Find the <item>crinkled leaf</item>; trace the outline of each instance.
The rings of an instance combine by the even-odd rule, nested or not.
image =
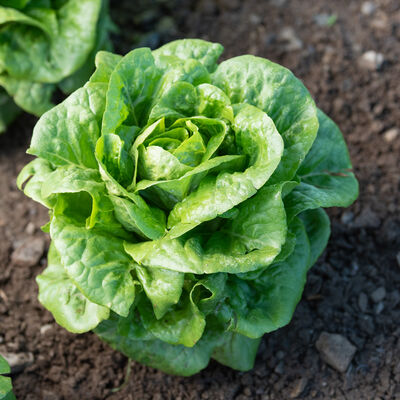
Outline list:
[[[212,354],[212,358],[222,364],[234,369],[241,371],[247,371],[253,368],[256,355],[261,339],[252,339],[234,332],[224,332],[222,335],[222,343],[215,348]]]
[[[75,164],[84,168],[97,168],[97,164],[94,153],[96,142],[100,134],[99,120],[102,115],[96,115],[96,110],[92,103],[98,101],[97,92],[93,92],[88,88],[82,88],[75,92],[62,103],[55,107],[44,115],[35,126],[30,147],[27,153],[46,159],[56,166]]]
[[[135,283],[131,275],[131,271],[134,267],[132,262],[128,255],[124,252],[122,240],[111,235],[99,232],[94,229],[89,230],[83,226],[74,225],[73,222],[59,215],[51,220],[50,233],[56,249],[61,256],[61,261],[69,277],[83,294],[87,298],[92,302],[109,308],[122,316],[128,315],[129,309],[134,300],[135,294]]]
[[[83,65],[95,43],[96,33],[96,28],[102,2],[98,0],[67,0],[59,9],[29,7],[29,9],[21,11],[0,7],[0,24],[4,24],[0,33],[0,71],[19,79],[29,79],[36,82],[51,83],[57,82],[74,72]]]
[[[168,312],[159,319],[156,319],[152,311],[151,304],[147,301],[140,302],[138,306],[145,329],[157,338],[167,343],[175,345],[181,344],[187,347],[193,347],[199,341],[203,334],[206,325],[205,316],[201,313],[196,304],[194,304],[188,296],[183,296],[184,298]]]
[[[54,207],[54,201],[51,200],[42,195],[42,186],[48,181],[48,177],[53,173],[54,169],[51,165],[47,160],[41,158],[37,158],[25,166],[21,171],[18,176],[17,181],[17,185],[19,189],[24,191],[27,196],[49,208]]]
[[[2,376],[1,375],[10,373],[10,368],[6,360],[0,355],[0,395],[0,399],[5,400],[15,400],[15,396],[12,392],[12,387],[11,378]]]
[[[0,134],[6,131],[7,127],[16,117],[20,113],[19,109],[12,99],[4,90],[0,88]]]
[[[247,281],[241,280],[232,275],[227,283],[228,287],[229,298],[225,307],[220,310],[220,318],[228,325],[228,329],[251,338],[259,338],[265,333],[275,330],[287,324],[291,319],[295,308],[300,299],[306,279],[306,274],[309,266],[310,256],[310,245],[303,225],[300,220],[294,219],[290,228],[296,234],[296,245],[291,255],[283,261],[271,265],[255,280]]]
[[[24,110],[37,116],[39,116],[54,106],[51,101],[51,96],[56,88],[54,84],[43,84],[21,79],[17,79],[13,77],[5,75],[0,75],[0,85],[6,89],[10,96],[12,96],[15,103]]]
[[[302,221],[305,227],[306,231],[310,244],[310,257],[309,268],[313,266],[326,247],[329,239],[330,233],[330,222],[329,218],[327,214],[322,208],[317,208],[319,209],[314,209],[305,211],[300,214],[299,217]]]
[[[115,349],[117,349],[129,357],[139,362],[154,368],[157,368],[167,373],[184,376],[191,376],[207,366],[213,349],[218,338],[209,333],[205,333],[196,345],[192,347],[186,347],[182,345],[172,345],[147,335],[143,339],[136,328],[137,324],[127,320],[130,330],[121,330],[118,319],[113,318],[100,324],[95,330],[98,335]]]
[[[81,333],[89,331],[93,329],[103,320],[108,319],[110,312],[109,308],[98,305],[88,300],[78,289],[66,273],[62,264],[60,256],[52,243],[50,247],[48,255],[48,265],[44,272],[36,278],[39,286],[39,300],[53,315],[57,323],[71,332],[77,333]]]
[[[177,57],[183,60],[194,59],[202,63],[210,72],[214,71],[217,65],[216,63],[224,48],[219,43],[212,43],[198,39],[185,39],[171,42],[152,52],[156,58],[163,56],[172,56]]]
[[[264,111],[274,122],[284,141],[285,148],[281,162],[271,179],[274,183],[289,180],[293,178],[299,166],[311,147],[318,129],[318,122],[315,104],[306,88],[288,69],[263,58],[246,55],[229,59],[220,64],[212,77],[212,84],[221,88],[229,97],[233,104],[246,102]]]
[[[228,220],[224,225],[205,242],[200,236],[183,237],[176,239],[163,238],[158,240],[138,243],[125,243],[125,249],[139,265],[157,268],[164,268],[180,272],[190,272],[198,274],[222,272],[237,273],[255,270],[269,265],[279,253],[286,237],[286,223],[285,212],[281,196],[281,185],[266,187],[258,191],[257,195],[240,205],[238,216],[232,221]]]
[[[321,111],[318,111],[318,117],[320,122],[320,126],[317,137],[310,151],[298,171],[301,182],[285,199],[285,205],[288,211],[289,218],[307,209],[313,209],[321,207],[331,207],[335,206],[346,207],[355,201],[358,195],[358,183],[354,175],[351,171],[352,168],[347,148],[342,135],[336,124]]]
[[[107,94],[106,105],[102,125],[102,133],[107,134],[114,133],[121,124],[142,126],[146,123],[151,101],[161,75],[161,71],[155,66],[154,59],[149,49],[144,48],[142,49],[135,49],[122,58],[112,72],[110,78]]]
[[[136,265],[135,267],[138,278],[143,287],[146,294],[152,304],[154,313],[157,319],[159,319],[164,316],[167,311],[172,305],[177,304],[180,298],[184,281],[184,274],[182,273],[160,268],[149,268]]]
[[[243,104],[237,108],[233,128],[236,134],[236,140],[242,151],[249,159],[249,166],[244,172],[228,173],[222,173],[215,177],[211,177],[202,181],[199,188],[186,197],[184,201],[177,203],[167,219],[171,237],[179,236],[205,221],[211,220],[252,196],[264,185],[276,168],[280,160],[283,149],[282,140],[271,119],[263,112],[252,106]]]

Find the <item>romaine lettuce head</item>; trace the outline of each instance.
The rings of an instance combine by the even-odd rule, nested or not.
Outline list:
[[[173,374],[191,375],[205,367],[211,358],[240,371],[252,368],[261,336],[288,323],[301,296],[307,272],[326,246],[330,230],[328,218],[322,207],[347,206],[357,198],[358,188],[344,140],[337,126],[317,108],[305,87],[289,70],[266,59],[246,55],[216,64],[223,46],[200,40],[178,40],[154,51],[142,47],[122,56],[100,51],[96,58],[96,70],[88,82],[63,102],[42,116],[35,128],[29,153],[38,157],[21,171],[17,182],[27,195],[49,208],[51,219],[46,227],[52,239],[46,270],[38,277],[39,299],[61,325],[73,333],[93,330],[104,340],[133,359]]]
[[[109,49],[108,33],[111,25],[107,12],[107,4],[105,0],[0,0],[0,87],[7,91],[17,105],[26,111],[39,116],[52,107],[51,96],[58,85],[65,93],[70,93],[84,84],[92,74],[94,56],[99,49]],[[12,115],[0,109],[0,132],[5,130],[5,125],[9,123]],[[17,108],[9,98],[8,103]],[[0,94],[0,104],[4,95]]]

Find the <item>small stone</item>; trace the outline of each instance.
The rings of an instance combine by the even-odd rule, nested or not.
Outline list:
[[[379,216],[368,206],[364,208],[363,208],[361,212],[358,217],[354,220],[353,226],[356,228],[377,228],[380,226],[381,222]]]
[[[378,53],[372,50],[366,52],[360,57],[359,62],[360,67],[364,68],[365,69],[373,71],[378,70],[381,68],[384,62],[384,57],[382,53]]]
[[[339,334],[333,334],[325,332],[322,332],[318,339],[316,343],[316,347],[319,352],[322,359],[324,361],[339,372],[345,372],[347,369],[357,349],[353,344],[349,342],[347,338]]]
[[[284,47],[286,51],[294,51],[299,50],[303,48],[303,42],[299,39],[294,30],[292,27],[284,27],[280,32],[278,36],[280,40],[284,43]]]
[[[390,143],[394,141],[398,136],[400,132],[399,129],[395,128],[392,128],[384,132],[383,136],[385,141],[388,143]]]
[[[346,225],[350,223],[354,218],[354,213],[350,211],[344,211],[341,217],[341,222]]]
[[[51,324],[47,324],[43,325],[40,329],[40,333],[43,334],[44,334],[52,328],[54,326]]]
[[[295,382],[291,391],[290,392],[289,397],[293,399],[294,399],[300,396],[304,390],[308,382],[308,380],[306,377],[302,377],[296,381]]]
[[[366,294],[362,292],[361,292],[358,298],[358,305],[360,309],[363,313],[367,311],[368,303],[368,298]]]
[[[21,371],[25,368],[30,365],[34,362],[34,358],[32,353],[28,352],[29,353],[4,353],[2,354],[10,366],[11,370],[11,374],[13,374]]]
[[[384,309],[384,303],[382,302],[378,302],[380,303],[376,304],[374,311],[376,315],[379,315]]]
[[[250,14],[249,19],[250,23],[254,25],[259,25],[261,22],[262,21],[260,16],[256,14]]]
[[[386,296],[386,291],[385,287],[379,287],[371,293],[371,298],[374,303],[378,303],[382,301]]]
[[[35,231],[35,226],[33,222],[29,222],[26,227],[25,230],[25,232],[29,235],[33,235],[33,234]]]
[[[284,365],[283,361],[279,361],[279,362],[276,367],[275,366],[274,372],[280,375],[282,375],[284,372]]]
[[[285,352],[281,351],[280,349],[276,354],[276,357],[280,360],[282,360],[285,356]]]
[[[21,243],[17,247],[12,254],[12,260],[15,264],[27,267],[33,266],[38,263],[44,251],[45,247],[45,242],[44,238],[40,237],[34,238],[29,238],[25,240]]]
[[[372,15],[375,11],[377,7],[376,6],[372,1],[366,1],[362,4],[361,9],[362,14],[367,15],[367,16]]]

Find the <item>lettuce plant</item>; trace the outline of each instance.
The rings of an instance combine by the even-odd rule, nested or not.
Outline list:
[[[37,278],[40,302],[52,312],[57,322],[71,332],[94,331],[114,348],[143,363],[173,374],[190,375],[204,368],[211,358],[240,371],[252,368],[261,336],[288,323],[301,296],[307,272],[326,246],[330,232],[329,218],[322,207],[347,206],[355,200],[358,190],[345,143],[338,128],[315,104],[305,87],[289,70],[268,60],[248,55],[233,58],[217,64],[223,46],[200,40],[179,40],[152,51],[142,47],[122,57],[105,51],[96,55],[96,70],[88,82],[64,101],[41,117],[34,130],[29,153],[38,157],[21,171],[17,182],[27,195],[50,209],[50,223],[45,227],[52,239],[46,270]]]
[[[6,360],[0,355],[0,400],[15,400],[15,396],[12,392],[12,387],[11,378],[2,375],[11,373],[10,372],[10,368]]]
[[[38,116],[52,107],[51,96],[57,86],[68,94],[83,85],[92,74],[94,56],[99,49],[109,49],[108,35],[111,25],[107,12],[107,3],[102,0],[0,0],[0,132],[4,131],[7,124],[16,115],[17,105],[26,111]],[[10,97],[6,98],[6,91]]]

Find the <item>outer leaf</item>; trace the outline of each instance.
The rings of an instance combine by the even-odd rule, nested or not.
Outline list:
[[[310,244],[310,257],[309,268],[313,266],[326,247],[329,239],[330,233],[330,221],[328,216],[322,208],[317,209],[309,210],[302,212],[299,216],[303,223],[305,227]]]
[[[46,175],[46,181],[38,183],[41,185],[41,196],[47,204],[55,204],[58,194],[86,192],[90,195],[91,199],[90,204],[87,211],[87,215],[83,215],[86,219],[86,227],[91,228],[95,227],[118,237],[128,239],[132,239],[132,235],[129,235],[122,227],[115,217],[113,204],[106,194],[106,185],[102,182],[98,171],[90,169],[83,169],[74,165],[59,167],[48,175]],[[84,208],[82,204],[78,204],[78,213],[81,214]],[[31,181],[29,181],[25,188],[26,190]],[[64,210],[70,205],[66,204]]]
[[[67,0],[59,9],[29,8],[26,15],[21,12],[7,8],[0,8],[0,24],[13,21],[15,23],[4,26],[0,34],[0,70],[15,78],[24,79],[28,78],[33,81],[47,83],[54,83],[70,75],[83,65],[95,43],[96,28],[101,6],[101,1],[95,0]],[[11,44],[9,37],[14,38]]]
[[[212,77],[213,85],[220,87],[229,97],[233,104],[246,102],[264,111],[274,122],[284,141],[285,148],[281,163],[271,179],[273,183],[291,180],[294,176],[296,171],[308,152],[316,136],[318,128],[318,123],[315,104],[305,87],[289,70],[268,60],[261,58],[247,55],[230,59],[220,64]]]
[[[101,115],[96,115],[95,103],[100,101],[97,92],[93,91],[89,88],[82,88],[75,92],[62,103],[55,107],[43,116],[36,125],[34,129],[31,144],[28,153],[46,159],[56,166],[60,166],[74,164],[86,168],[97,168],[97,164],[94,153],[96,141],[100,135],[99,122]]]
[[[180,298],[184,281],[184,274],[179,272],[172,271],[164,269],[148,268],[137,265],[135,267],[138,278],[142,285],[147,296],[152,303],[154,313],[157,319],[162,318],[170,307],[175,304],[177,304]]]
[[[273,331],[287,324],[291,319],[295,308],[300,299],[306,279],[306,274],[309,266],[310,256],[310,245],[303,225],[300,220],[294,219],[291,228],[296,235],[296,245],[293,252],[285,261],[272,264],[263,273],[259,278],[253,281],[245,281],[238,279],[233,275],[228,282],[230,293],[227,307],[221,309],[220,316],[228,325],[228,329],[251,338],[259,338],[265,333]]]
[[[200,61],[211,73],[215,70],[217,61],[224,48],[219,43],[212,43],[198,39],[185,39],[171,42],[152,52],[157,59],[161,56],[174,56],[183,60],[194,59]]]
[[[44,272],[36,278],[39,286],[39,300],[53,315],[57,323],[71,332],[78,333],[86,332],[93,329],[103,320],[108,319],[110,313],[109,309],[91,302],[80,292],[73,282],[68,276],[63,267],[60,256],[52,243],[50,247],[48,255],[48,265]]]
[[[3,400],[15,400],[15,397],[12,392],[12,387],[11,378],[1,376],[2,374],[6,374],[10,373],[10,368],[6,360],[0,355],[0,399]]]
[[[5,75],[0,75],[0,85],[6,89],[10,96],[12,96],[16,104],[24,110],[37,116],[39,116],[54,106],[51,101],[51,96],[56,88],[54,84],[47,84],[37,83],[27,80],[18,79]]]
[[[129,309],[135,298],[135,284],[130,273],[134,266],[124,251],[122,240],[113,236],[101,233],[94,229],[89,230],[84,227],[74,225],[73,221],[69,221],[65,217],[57,216],[52,219],[50,231],[55,247],[61,256],[61,261],[69,277],[86,298],[92,302],[109,308],[122,316],[128,315]]]
[[[300,168],[298,172],[301,182],[285,199],[285,204],[288,210],[288,214],[289,218],[296,215],[304,210],[322,207],[330,207],[335,206],[346,207],[355,201],[358,195],[358,183],[353,173],[350,172],[352,167],[344,139],[338,127],[322,111],[318,111],[318,117],[320,122],[320,126],[317,138],[312,148]]]
[[[252,339],[234,332],[225,332],[222,336],[222,343],[213,350],[212,358],[222,364],[234,369],[241,371],[246,371],[251,370],[254,366],[254,362],[261,339]]]
[[[54,169],[48,161],[44,159],[37,158],[25,166],[21,171],[18,176],[17,181],[17,185],[20,190],[23,188],[24,192],[27,196],[49,208],[54,207],[54,201],[43,196],[42,195],[42,187],[44,183],[48,181],[48,177],[53,173]],[[24,183],[25,184],[24,189],[23,187]]]
[[[7,127],[15,118],[20,112],[20,111],[12,99],[8,95],[5,91],[0,88],[0,134],[6,131]]]
[[[151,367],[157,368],[167,373],[184,376],[191,376],[207,366],[215,343],[219,339],[209,333],[204,335],[198,343],[192,347],[186,347],[182,345],[172,345],[148,336],[143,339],[138,333],[135,325],[131,321],[127,321],[129,328],[122,330],[120,326],[119,321],[113,318],[100,324],[95,331],[100,337],[111,345],[115,349],[117,349],[129,357]]]
[[[157,320],[152,313],[150,304],[143,300],[138,307],[141,314],[141,318],[145,329],[157,338],[167,343],[175,345],[181,344],[187,347],[193,347],[199,341],[203,334],[206,324],[205,317],[194,303],[190,300],[188,296],[183,296],[180,302],[161,318]]]
[[[95,63],[96,69],[90,79],[90,82],[95,83],[95,82],[99,83],[99,82],[108,84],[110,79],[111,74],[114,69],[121,60],[122,56],[105,51],[99,51],[95,57]]]

